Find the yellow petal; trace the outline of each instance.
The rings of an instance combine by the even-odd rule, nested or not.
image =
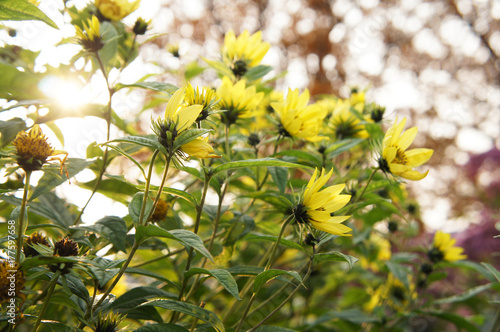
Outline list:
[[[184,87],[179,89],[172,95],[167,104],[165,112],[165,118],[168,119],[174,120],[173,117],[175,114],[178,108],[184,97],[185,88]]]
[[[387,163],[391,163],[394,159],[396,156],[397,152],[397,148],[395,147],[388,147],[383,149],[383,158]]]
[[[407,130],[403,133],[401,135],[398,140],[397,144],[400,148],[400,149],[404,151],[405,150],[409,147],[414,140],[418,132],[418,127],[414,127]]]
[[[421,173],[417,171],[413,170],[410,170],[400,174],[398,175],[409,180],[417,181],[422,179],[426,177],[429,171],[424,172],[426,173]]]
[[[352,234],[347,234],[347,233],[352,231],[352,229],[344,225],[339,223],[317,222],[311,220],[311,223],[313,227],[321,231],[323,231],[332,234],[343,236],[352,236]]]
[[[412,167],[417,167],[427,162],[431,157],[434,151],[432,149],[420,148],[418,149],[412,149],[405,152],[405,156],[407,157],[408,161],[408,165]]]
[[[190,127],[196,120],[198,116],[201,112],[203,110],[203,106],[201,105],[193,105],[186,107],[182,107],[178,110],[177,114],[178,118],[177,123],[177,129],[179,133]]]

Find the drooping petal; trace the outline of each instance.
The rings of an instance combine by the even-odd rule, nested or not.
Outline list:
[[[417,181],[422,179],[426,177],[429,171],[428,169],[425,173],[421,173],[417,171],[413,170],[409,170],[405,172],[400,174],[398,174],[402,177],[409,180]]]

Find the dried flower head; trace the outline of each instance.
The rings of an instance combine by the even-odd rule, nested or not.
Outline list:
[[[0,303],[4,303],[15,297],[25,300],[25,295],[21,291],[24,287],[25,281],[24,272],[19,269],[19,264],[13,261],[3,260],[3,258],[0,262]]]
[[[36,232],[33,232],[28,238],[25,243],[23,247],[23,251],[26,257],[31,257],[38,256],[39,252],[35,249],[34,250],[33,245],[37,244],[38,245],[43,245],[49,247],[49,242],[48,242],[46,237]]]

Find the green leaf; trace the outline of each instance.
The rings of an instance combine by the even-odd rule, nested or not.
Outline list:
[[[125,293],[119,297],[111,304],[110,309],[131,309],[136,307],[143,303],[148,299],[152,297],[157,297],[174,298],[178,297],[175,294],[167,292],[159,288],[151,287],[143,286],[145,287],[137,287],[130,290]]]
[[[206,68],[204,67],[199,66],[197,61],[193,61],[187,65],[184,72],[185,80],[188,81],[202,73]]]
[[[68,179],[64,173],[61,176],[60,174],[46,171],[40,179],[29,200],[31,201],[40,196],[50,191],[58,186],[64,182],[68,180]],[[94,162],[83,159],[75,158],[69,158],[67,161],[66,166],[70,178],[81,172]]]
[[[160,144],[154,135],[149,135],[145,136],[129,136],[121,138],[119,138],[106,142],[105,145],[109,143],[115,142],[119,142],[135,144],[143,146],[148,147],[154,150],[159,150],[164,153],[167,154],[167,152],[165,148]]]
[[[1,146],[3,147],[10,143],[16,136],[19,132],[27,129],[26,122],[22,119],[18,118],[14,118],[6,121],[0,121],[0,138]],[[0,65],[0,72],[1,70],[1,63]]]
[[[104,45],[102,49],[98,51],[99,56],[108,73],[110,67],[114,67],[116,63],[118,52],[118,41],[119,35],[115,27],[109,22],[103,21],[100,26],[100,30],[102,37],[103,43]]]
[[[116,89],[118,90],[124,88],[129,88],[136,87],[140,88],[147,89],[159,92],[165,92],[171,95],[175,93],[179,88],[176,86],[168,83],[158,82],[136,82],[138,83],[128,84],[122,84],[120,83],[116,85]]]
[[[313,326],[321,324],[329,321],[335,319],[339,319],[347,321],[356,324],[370,323],[377,322],[378,319],[368,316],[363,312],[358,309],[348,309],[350,310],[338,311],[331,311],[321,316],[310,325],[308,326]]]
[[[342,153],[347,151],[356,146],[362,142],[366,140],[361,138],[357,138],[355,139],[349,139],[343,140],[337,143],[330,146],[326,149],[324,153],[327,157],[327,159],[329,159],[333,158]]]
[[[94,232],[98,234],[106,239],[117,249],[126,253],[126,244],[125,246],[127,231],[127,227],[125,222],[122,218],[115,216],[106,216],[98,221],[93,225],[75,227],[75,229],[89,230]]]
[[[245,239],[245,240],[250,241],[256,241],[258,242],[263,240],[268,241],[270,241],[274,243],[278,240],[277,236],[268,235],[256,233],[255,233],[248,235]],[[293,241],[281,238],[280,241],[280,245],[293,249],[296,249],[305,252],[307,251],[299,244]]]
[[[127,318],[129,319],[154,321],[159,323],[163,323],[163,320],[161,316],[155,308],[151,306],[147,306],[145,307],[138,307],[134,308],[127,312]]]
[[[228,226],[226,234],[227,234],[224,241],[224,246],[230,246],[236,243],[240,239],[242,238],[250,232],[255,228],[255,223],[254,219],[246,215],[240,215],[230,220],[227,224]]]
[[[126,273],[135,274],[137,274],[145,276],[163,281],[176,288],[180,289],[180,287],[176,284],[172,282],[172,281],[161,275],[150,271],[138,268],[129,267],[126,269]]]
[[[67,284],[71,292],[77,296],[78,297],[82,299],[87,303],[89,303],[90,299],[89,293],[81,279],[70,274],[67,274],[62,277],[66,278]]]
[[[135,224],[137,225],[141,222],[139,220],[140,218],[140,213],[142,206],[144,197],[144,193],[140,192],[137,192],[133,197],[131,201],[128,206],[128,208],[129,214]],[[148,199],[146,203],[146,206],[144,214],[144,218],[146,218],[149,214],[152,208],[154,202],[150,199]]]
[[[152,324],[141,327],[135,330],[135,332],[168,332],[190,332],[187,329],[178,325],[173,324],[169,323],[163,323],[161,324]]]
[[[212,174],[214,175],[220,172],[233,169],[251,167],[266,167],[270,166],[285,167],[308,168],[310,168],[309,166],[301,165],[293,163],[283,161],[278,159],[272,158],[264,158],[260,159],[252,159],[236,161],[229,162],[219,165],[212,170]]]
[[[189,303],[172,300],[154,300],[141,305],[144,306],[151,306],[158,307],[182,313],[196,318],[209,324],[213,327],[220,332],[226,332],[223,324],[217,316],[213,312]]]
[[[259,274],[263,271],[263,268],[254,266],[236,266],[225,269],[233,275],[244,276],[255,276]]]
[[[80,307],[72,300],[67,296],[66,295],[54,294],[50,299],[50,303],[60,304],[70,308],[76,311],[83,317],[84,313]]]
[[[268,167],[268,170],[271,175],[274,182],[277,186],[279,190],[280,194],[284,194],[287,185],[288,177],[288,171],[286,168],[278,167]]]
[[[314,261],[317,263],[327,261],[341,261],[346,262],[348,263],[350,268],[352,269],[354,265],[358,260],[357,258],[349,255],[346,255],[340,252],[336,251],[332,251],[332,252],[325,253],[321,253],[314,255]]]
[[[395,263],[390,261],[386,261],[388,262],[384,262],[390,271],[398,280],[402,282],[406,289],[409,289],[409,284],[408,275],[411,275],[410,270],[406,267]]]
[[[268,270],[261,273],[255,278],[254,283],[254,293],[257,293],[260,288],[266,283],[271,280],[272,280],[281,275],[287,275],[291,276],[301,283],[302,283],[302,279],[300,275],[295,271],[288,271],[276,269],[270,269],[272,270]]]
[[[283,156],[286,158],[282,158],[286,160],[293,159],[299,161],[302,163],[306,162],[310,163],[310,166],[317,167],[321,167],[322,163],[321,159],[317,157],[317,155],[305,151],[297,150],[284,150],[286,151],[281,151],[275,154],[274,156]]]
[[[79,263],[83,261],[83,259],[79,257],[70,256],[66,257],[48,256],[36,256],[34,257],[28,257],[22,262],[21,268],[26,271],[36,266],[46,265],[60,263]]]
[[[173,149],[176,150],[182,147],[182,145],[186,144],[192,141],[198,137],[199,137],[212,131],[211,129],[189,129],[184,131],[176,138],[174,142]]]
[[[235,280],[231,274],[227,270],[221,269],[217,269],[209,270],[201,268],[191,268],[183,277],[188,278],[196,274],[207,274],[213,277],[233,296],[238,300],[240,300],[238,286]]]
[[[0,21],[19,21],[36,20],[41,21],[53,28],[59,29],[55,23],[44,13],[36,6],[32,4],[26,0],[2,0],[0,3]]]
[[[120,154],[127,158],[131,161],[140,169],[144,179],[146,179],[146,175],[144,169],[136,159],[130,155],[124,150],[121,147],[113,145],[106,145],[110,148],[114,150]]]
[[[500,282],[500,272],[494,267],[490,264],[483,262],[480,264],[483,265],[486,269],[490,271],[497,281]]]
[[[267,74],[272,71],[273,67],[263,65],[259,65],[248,69],[244,75],[242,76],[245,77],[250,82],[252,82],[256,80],[261,78]]]
[[[443,262],[438,264],[443,267],[461,268],[465,268],[474,270],[489,280],[489,281],[494,282],[496,281],[496,277],[489,269],[482,265],[478,263],[467,260],[459,260],[461,261],[449,262]]]
[[[417,313],[421,313],[421,314],[433,316],[450,322],[454,324],[457,328],[457,330],[461,331],[463,329],[470,332],[480,332],[481,330],[473,324],[461,316],[450,313],[442,312],[431,312],[417,311]]]
[[[491,283],[474,287],[461,294],[460,294],[445,298],[434,301],[435,304],[445,304],[459,302],[466,300],[492,287],[494,285]]]
[[[297,330],[294,330],[282,327],[270,326],[261,326],[254,331],[256,332],[297,332]]]
[[[162,193],[168,193],[179,197],[184,199],[195,206],[197,205],[197,202],[195,197],[185,191],[173,188],[167,187],[162,188]],[[150,189],[154,190],[158,190],[160,188],[157,186],[152,185],[151,184]]]
[[[164,237],[169,238],[175,240],[179,242],[187,248],[191,248],[191,247],[213,262],[213,258],[204,245],[200,237],[192,232],[186,230],[178,229],[168,231],[157,226],[151,224],[147,226],[139,225],[136,230],[136,241],[139,243],[150,237]]]

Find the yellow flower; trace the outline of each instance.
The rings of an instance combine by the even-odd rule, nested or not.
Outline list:
[[[390,260],[392,254],[391,247],[391,243],[386,239],[377,234],[372,233],[369,240],[368,244],[369,254],[365,256],[360,257],[359,261],[363,269],[367,269],[369,268],[375,272],[377,272],[380,270],[379,265],[381,262]]]
[[[236,38],[234,31],[230,30],[225,36],[223,49],[222,52],[224,60],[230,65],[233,72],[237,77],[242,77],[249,68],[259,65],[265,55],[270,48],[270,44],[262,41],[262,34],[260,30],[252,35],[246,30]]]
[[[433,247],[427,254],[429,258],[432,262],[436,263],[440,261],[446,261],[451,262],[460,260],[468,258],[467,256],[462,254],[464,249],[463,248],[454,246],[456,239],[452,239],[450,234],[439,231],[437,231],[435,235],[433,243]]]
[[[238,118],[248,118],[254,116],[253,112],[258,106],[264,97],[264,93],[261,92],[257,93],[255,86],[246,87],[246,80],[240,80],[234,85],[228,77],[223,77],[222,83],[218,88],[216,92],[217,98],[220,99],[219,104],[221,109],[226,111],[222,115],[222,119],[227,126],[235,123]]]
[[[346,184],[340,184],[328,187],[320,191],[333,174],[333,168],[326,176],[324,168],[317,180],[316,177],[318,173],[316,169],[306,187],[302,201],[295,208],[293,212],[296,220],[299,224],[310,224],[318,230],[341,236],[352,236],[347,233],[353,230],[341,223],[351,216],[333,216],[333,213],[345,206],[352,196],[348,195],[340,195]]]
[[[31,171],[40,170],[45,163],[52,160],[59,160],[62,172],[67,155],[67,152],[54,149],[48,142],[47,138],[38,125],[34,125],[29,132],[23,131],[18,133],[12,144],[16,147],[16,157],[18,165],[27,172]],[[63,159],[54,156],[62,154],[66,155]]]
[[[185,101],[187,105],[202,105],[203,107],[201,112],[198,116],[197,121],[201,121],[206,119],[214,110],[218,109],[218,101],[216,98],[214,90],[208,87],[203,87],[200,93],[197,86],[196,91],[190,83],[188,84],[186,90]]]
[[[393,274],[389,274],[386,282],[381,287],[381,292],[380,296],[383,301],[390,307],[399,312],[405,310],[409,305],[412,301],[416,299],[418,295],[415,290],[415,285],[410,275],[408,278],[409,288],[406,288],[402,282],[398,279],[393,276]]]
[[[185,96],[186,87],[176,90],[167,104],[164,117],[159,119],[151,125],[153,125],[152,129],[158,137],[158,141],[165,147],[170,156],[176,155],[183,157],[182,152],[192,156],[202,158],[215,158],[219,156],[212,154],[213,150],[209,144],[205,140],[203,143],[191,141],[181,146],[180,149],[174,149],[174,144],[175,140],[179,135],[190,127],[196,120],[203,109],[203,105],[191,105],[187,106],[183,103]]]
[[[76,33],[79,42],[87,52],[96,52],[100,50],[104,46],[100,32],[100,23],[96,16],[92,16],[92,19],[87,20],[87,23],[83,22],[83,31],[79,26],[75,26]]]
[[[347,138],[368,138],[369,135],[361,121],[356,115],[352,113],[350,109],[352,107],[350,100],[341,100],[339,99],[336,104],[336,106],[333,111],[330,120],[330,124],[336,138],[340,140]]]
[[[4,303],[9,301],[13,296],[22,299],[24,302],[25,295],[20,291],[24,289],[25,279],[24,272],[20,269],[18,263],[12,260],[8,260],[0,259],[0,303]]]
[[[287,96],[285,101],[271,103],[271,105],[278,115],[281,123],[280,130],[280,135],[300,138],[314,142],[327,138],[318,135],[322,127],[323,120],[327,114],[327,110],[319,105],[315,104],[311,105],[307,105],[310,98],[309,91],[306,89],[300,96],[298,89],[293,90],[289,89]]]
[[[95,0],[95,5],[98,9],[101,14],[107,19],[117,21],[122,19],[127,16],[138,8],[140,4],[140,0]]]
[[[199,137],[181,146],[181,150],[189,155],[193,157],[204,159],[209,158],[220,158],[221,156],[214,154],[214,150],[212,146],[208,142],[208,137],[204,138]]]
[[[349,99],[350,106],[354,108],[358,112],[362,113],[365,105],[365,92],[359,92],[355,90],[351,94],[350,98]]]
[[[403,131],[406,121],[406,117],[398,124],[396,119],[392,127],[387,131],[383,140],[383,147],[382,156],[379,160],[379,166],[381,170],[410,180],[422,180],[429,172],[421,173],[412,169],[427,162],[431,157],[433,153],[433,149],[427,149],[423,148],[407,150],[413,141],[419,128],[415,127],[409,129],[403,133]]]

